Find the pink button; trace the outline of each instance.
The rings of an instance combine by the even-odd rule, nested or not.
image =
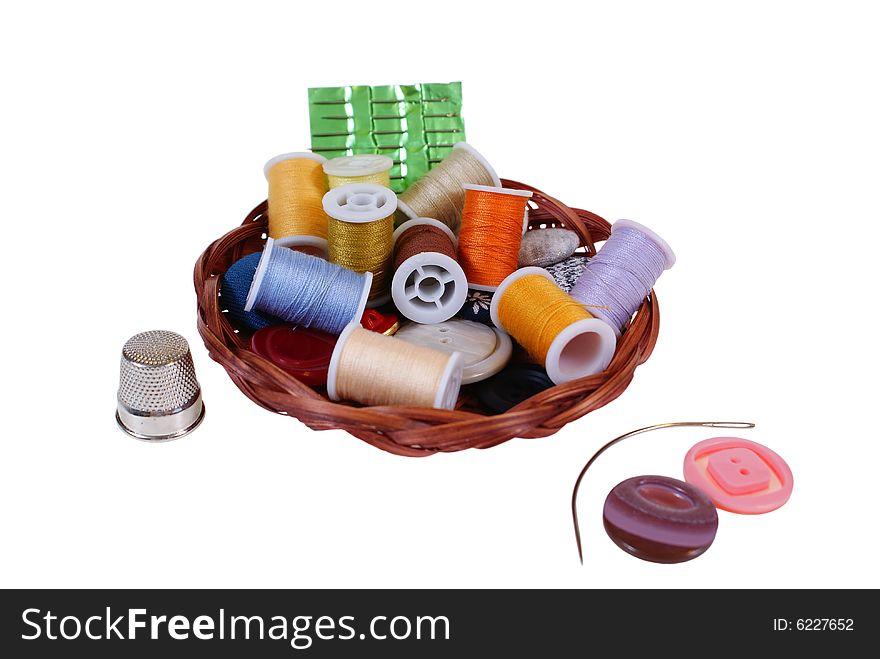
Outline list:
[[[757,514],[769,512],[783,506],[790,497],[793,486],[793,478],[791,470],[782,458],[767,447],[745,439],[732,437],[717,437],[700,442],[689,450],[684,461],[684,475],[686,481],[702,490],[719,509],[742,514]]]

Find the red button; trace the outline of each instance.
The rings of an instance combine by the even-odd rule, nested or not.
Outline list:
[[[251,349],[260,356],[270,361],[302,382],[312,386],[326,385],[328,368],[337,339],[332,335],[316,330],[286,325],[266,327],[255,333],[251,340]]]
[[[685,480],[704,491],[717,507],[732,512],[743,514],[757,514],[769,512],[787,503],[793,488],[793,476],[791,470],[782,458],[767,447],[745,439],[730,437],[719,437],[706,440],[697,444],[688,451],[684,463]]]

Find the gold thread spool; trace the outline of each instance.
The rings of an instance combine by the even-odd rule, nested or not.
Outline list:
[[[445,353],[366,330],[356,323],[351,323],[339,336],[329,365],[327,388],[331,400],[352,400],[369,405],[408,405],[441,409],[454,409],[457,400],[462,378],[463,360],[460,353]]]
[[[490,314],[493,323],[506,331],[524,347],[532,357],[541,361],[552,381],[558,384],[597,373],[605,369],[613,358],[616,345],[616,336],[612,327],[588,313],[583,306],[561,290],[546,270],[534,266],[518,270],[504,279],[492,299]]]
[[[502,280],[517,269],[522,236],[525,229],[527,204],[532,192],[493,187],[474,185],[464,185],[465,197],[459,241],[458,259],[466,275],[470,287],[481,290],[495,290]]]
[[[326,175],[329,189],[355,183],[370,183],[390,188],[390,171],[393,166],[393,161],[390,157],[376,154],[357,154],[350,156],[343,156],[329,160],[323,164],[323,170]]]
[[[323,199],[323,207],[328,217],[328,260],[357,272],[372,272],[373,281],[368,301],[368,307],[380,306],[390,299],[389,288],[392,274],[393,218],[397,205],[396,195],[388,188],[372,184],[358,183],[337,187],[327,192]]]
[[[457,233],[461,222],[461,215],[465,200],[463,184],[474,184],[500,187],[501,183],[495,171],[482,155],[464,141],[455,144],[451,153],[406,190],[400,197],[399,207],[406,218],[429,217],[437,219]]]
[[[268,161],[264,167],[264,174],[268,182],[268,236],[274,239],[287,238],[289,247],[295,247],[299,244],[326,250],[327,228],[327,216],[323,209],[322,199],[327,187],[322,166],[326,160],[323,156],[307,152],[297,152],[280,155]]]

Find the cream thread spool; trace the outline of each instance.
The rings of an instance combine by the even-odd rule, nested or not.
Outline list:
[[[357,155],[339,157],[326,161],[323,165],[323,170],[327,177],[328,189],[333,189],[340,186],[355,183],[371,183],[390,188],[390,172],[394,162],[390,157],[376,154],[355,154]]]
[[[605,369],[613,358],[616,347],[616,336],[613,328],[605,322],[591,316],[585,311],[586,317],[569,324],[554,336],[547,349],[543,364],[548,375],[554,383],[559,384],[597,373]],[[536,267],[525,267],[508,276],[499,286],[493,297],[490,309],[490,315],[493,323],[498,327],[508,331],[501,319],[500,306],[509,287],[516,282],[531,275],[537,275],[550,281],[559,293],[561,303],[565,297],[572,303],[577,303],[561,290],[547,271]],[[542,310],[531,308],[517,308],[515,313],[535,316],[531,319],[535,326],[543,320],[540,316]],[[525,346],[531,342],[525,337],[512,333],[513,338]]]
[[[454,233],[444,224],[432,218],[417,218],[408,221],[398,227],[392,236],[396,253],[399,240],[411,229],[421,226],[435,227],[449,240],[448,245],[411,255],[396,267],[391,285],[392,297],[397,308],[404,316],[419,323],[439,323],[447,320],[461,309],[466,299],[468,286],[464,272],[454,257],[458,244]],[[441,247],[448,253],[441,253]],[[395,258],[399,259],[401,255],[397,254]]]
[[[373,281],[368,307],[377,307],[388,302],[391,297],[389,288],[392,275],[392,253],[393,217],[397,207],[397,197],[390,189],[372,184],[349,184],[332,189],[323,196],[323,207],[328,217],[328,260],[358,272],[373,272]]]
[[[464,205],[464,192],[462,188],[463,184],[479,184],[500,187],[501,181],[491,164],[474,148],[466,142],[459,142],[454,145],[451,153],[401,195],[398,204],[400,221],[422,217],[436,218],[457,233],[460,225],[462,209]]]
[[[323,173],[323,164],[327,161],[323,156],[309,152],[291,152],[274,157],[265,164],[263,171],[268,183],[268,236],[274,239],[285,239],[285,246],[327,256],[327,219],[321,202],[326,189],[326,180]]]
[[[340,334],[333,352],[328,370],[327,393],[331,400],[352,400],[368,405],[408,405],[451,410],[456,406],[462,378],[463,360],[460,353],[447,354],[363,329],[358,323],[352,323]]]

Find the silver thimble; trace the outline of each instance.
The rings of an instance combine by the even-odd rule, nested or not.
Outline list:
[[[179,438],[196,428],[204,417],[204,407],[188,343],[183,337],[173,332],[157,330],[140,333],[129,339],[122,350],[116,421],[124,431],[135,438],[154,441],[161,441]]]

